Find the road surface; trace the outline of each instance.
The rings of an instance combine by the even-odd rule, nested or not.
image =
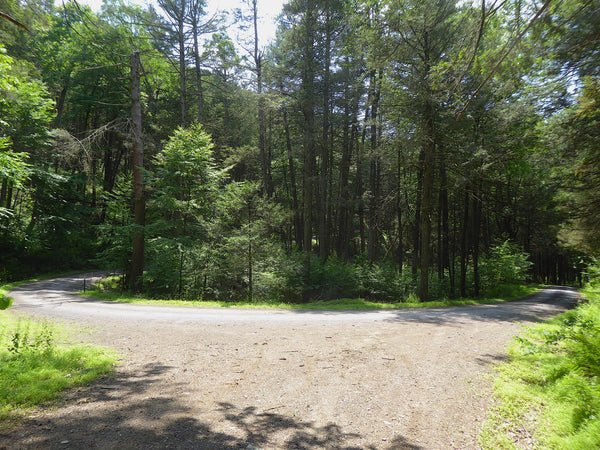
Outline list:
[[[372,311],[285,311],[136,305],[102,302],[76,296],[83,287],[83,276],[70,276],[24,285],[11,292],[14,312],[74,324],[81,330],[76,339],[113,348],[122,356],[115,377],[68,394],[69,400],[54,410],[34,413],[20,428],[0,437],[0,448],[75,448],[288,449],[323,448],[348,449],[425,449],[478,448],[476,438],[489,406],[493,365],[505,358],[507,343],[527,324],[551,317],[577,304],[577,292],[567,288],[550,288],[527,300],[499,304],[446,308]]]

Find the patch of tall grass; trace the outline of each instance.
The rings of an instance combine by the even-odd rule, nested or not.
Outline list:
[[[110,373],[113,369],[115,358],[107,349],[63,344],[58,341],[64,339],[65,331],[47,322],[39,322],[16,316],[6,310],[0,313],[0,418],[1,428],[8,427],[12,421],[23,415],[31,408],[57,398],[64,390],[89,383],[101,376]]]
[[[500,366],[494,389],[495,399],[487,422],[480,437],[482,447],[488,449],[511,448],[585,449],[600,448],[600,278],[581,291],[588,301],[554,319],[527,329],[510,346],[510,360]]]

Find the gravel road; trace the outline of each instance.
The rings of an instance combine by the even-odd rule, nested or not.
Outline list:
[[[13,312],[76,325],[82,331],[73,339],[114,348],[121,356],[116,376],[70,393],[55,409],[34,412],[18,429],[0,437],[0,449],[166,449],[430,449],[477,449],[477,435],[488,409],[493,365],[505,358],[507,342],[525,325],[556,315],[575,305],[579,297],[575,290],[560,287],[550,288],[531,298],[510,303],[447,308],[357,312],[285,311],[154,306],[107,303],[78,297],[75,293],[83,288],[83,275],[57,278],[22,286],[9,293],[14,299]]]

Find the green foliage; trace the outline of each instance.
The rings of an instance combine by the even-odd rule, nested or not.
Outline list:
[[[503,284],[519,284],[525,282],[528,278],[528,271],[533,264],[528,260],[529,255],[523,252],[514,244],[507,240],[491,248],[488,254],[481,258],[480,267],[481,284],[485,291]]]
[[[38,323],[22,319],[16,319],[4,312],[0,317],[0,421],[24,413],[26,409],[56,398],[66,389],[89,383],[101,376],[110,372],[115,359],[104,350],[98,348],[63,346],[56,341],[61,331],[47,323]]]
[[[516,343],[511,349],[511,361],[501,366],[495,389],[502,402],[492,413],[483,433],[484,448],[497,448],[502,442],[502,448],[516,448],[507,434],[522,427],[524,422],[532,420],[537,424],[534,436],[541,448],[595,449],[600,446],[600,428],[597,421],[600,416],[600,302],[600,291],[597,277],[583,290],[588,302],[544,324],[528,329],[516,339]],[[536,414],[531,418],[532,410]]]
[[[505,297],[500,297],[481,299],[448,300],[425,302],[421,302],[415,294],[409,294],[402,303],[376,302],[360,298],[339,298],[331,300],[316,299],[307,303],[301,302],[301,292],[296,284],[296,290],[291,283],[292,278],[291,273],[295,273],[301,269],[301,257],[297,262],[286,260],[288,270],[277,274],[280,278],[276,281],[275,286],[267,282],[268,290],[268,295],[250,301],[246,299],[233,302],[225,300],[200,300],[196,299],[172,300],[144,298],[137,295],[134,296],[127,292],[123,292],[121,278],[115,275],[99,281],[91,288],[79,294],[114,302],[155,305],[189,306],[194,307],[253,308],[272,308],[292,310],[369,310],[442,307],[472,305],[484,303],[509,301],[536,292],[538,288],[527,287],[523,286],[517,291],[512,291]],[[293,264],[297,265],[297,271]]]
[[[365,255],[361,255],[353,263],[344,261],[334,255],[324,262],[319,258],[313,257],[311,261],[310,285],[311,297],[315,300],[325,300],[360,297],[371,301],[395,303],[407,301],[416,291],[416,283],[411,274],[404,271],[401,275],[392,264],[382,264],[370,263]],[[296,267],[297,272],[293,274],[288,274],[290,286],[295,286],[295,291],[299,293],[302,282],[302,268],[299,263]]]
[[[2,293],[0,293],[0,310],[4,310],[9,308],[12,304],[12,298],[9,297]]]
[[[219,177],[213,166],[212,151],[213,145],[210,137],[199,123],[186,128],[178,128],[169,139],[161,152],[155,157],[156,173],[153,183],[154,195],[156,207],[180,222],[178,233],[186,233],[185,226],[187,222],[194,222],[203,214],[207,213],[212,200],[211,193],[215,190]]]

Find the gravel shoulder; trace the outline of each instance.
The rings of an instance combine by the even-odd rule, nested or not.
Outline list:
[[[526,324],[550,317],[576,305],[578,293],[568,288],[552,288],[526,300],[500,304],[448,308],[358,312],[235,310],[114,304],[77,297],[75,292],[83,287],[83,276],[70,276],[24,285],[9,293],[14,299],[13,312],[77,325],[80,332],[74,339],[114,348],[122,357],[115,376],[66,394],[65,400],[51,408],[34,412],[21,426],[0,437],[0,449],[77,449],[86,448],[109,449],[302,449],[315,448],[350,449],[477,449],[477,435],[489,405],[493,365],[505,358],[506,344]]]

